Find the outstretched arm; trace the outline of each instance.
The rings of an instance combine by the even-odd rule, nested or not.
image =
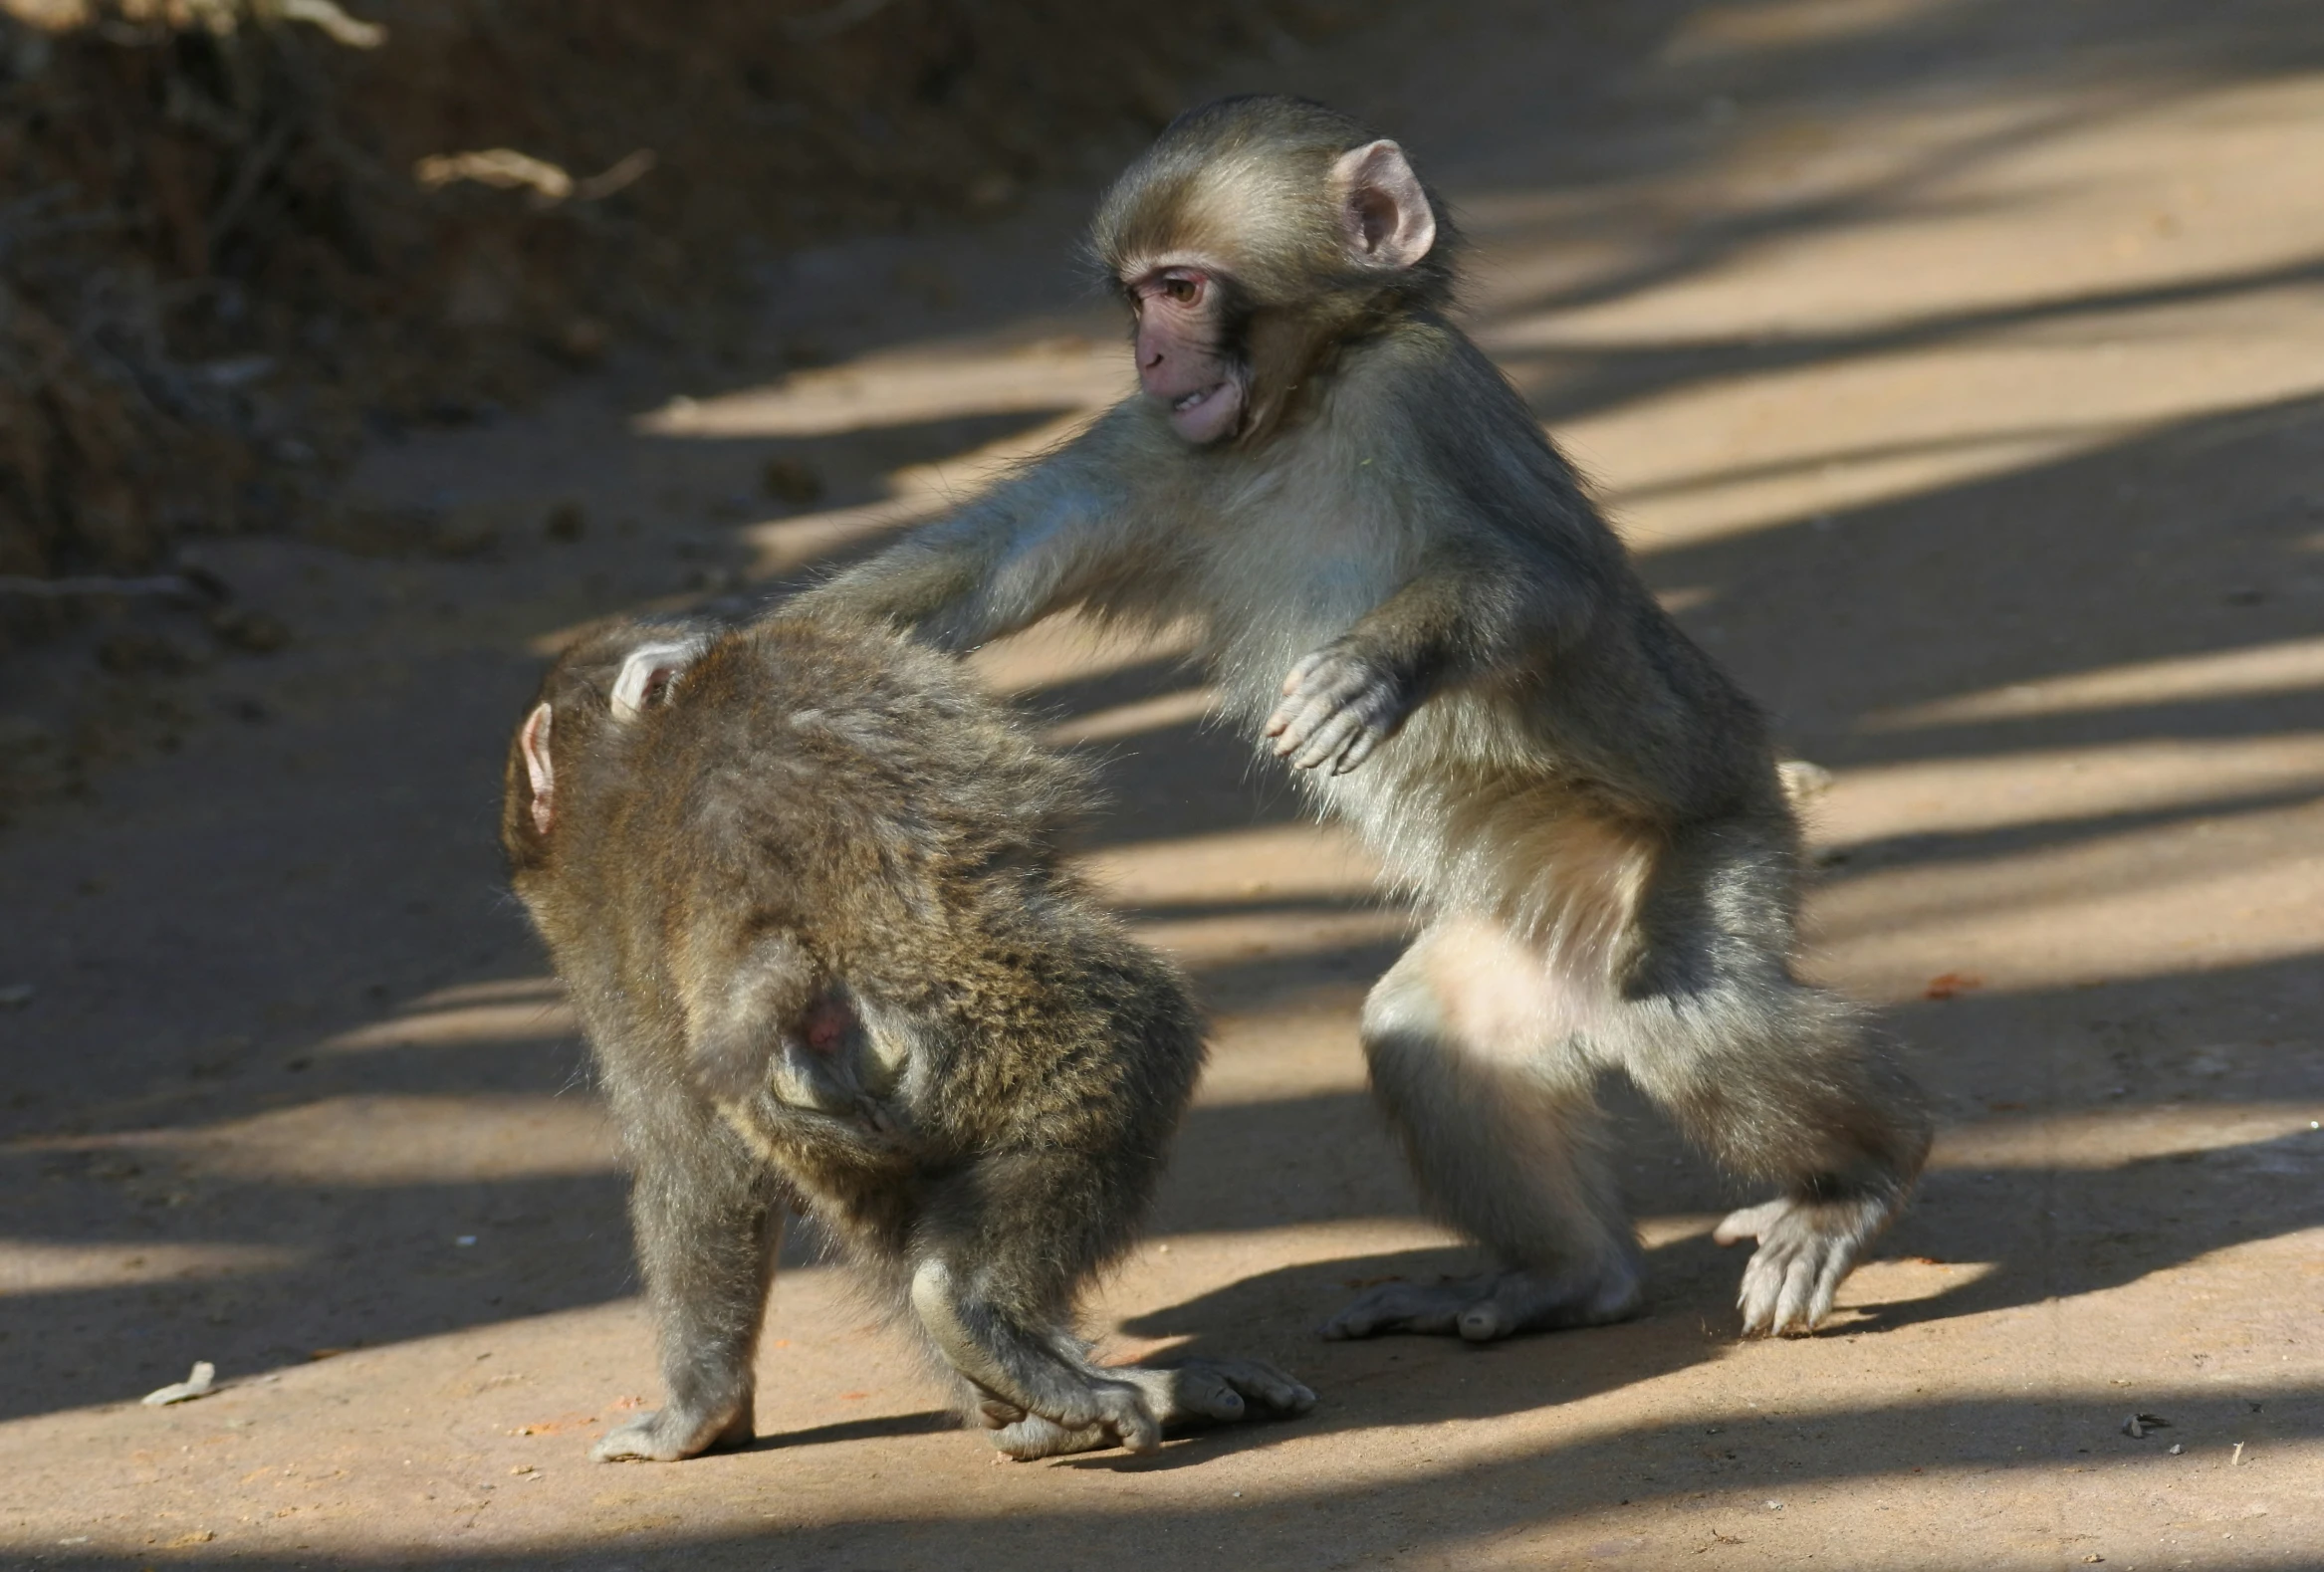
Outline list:
[[[782,610],[841,616],[913,629],[947,649],[965,649],[1023,627],[1082,597],[1114,559],[1127,548],[1145,434],[1134,410],[1119,406],[1078,436],[1009,477],[953,514],[924,526],[885,551],[787,602]]]

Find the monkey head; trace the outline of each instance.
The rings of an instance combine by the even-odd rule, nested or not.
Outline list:
[[[504,775],[502,840],[512,868],[521,874],[544,865],[551,855],[558,818],[560,781],[572,782],[578,762],[596,753],[609,731],[626,728],[648,711],[665,705],[684,670],[705,649],[715,630],[702,624],[625,621],[591,632],[567,650],[552,668],[512,742]]]
[[[1251,97],[1224,101],[1180,116],[1108,192],[1093,223],[1093,250],[1130,307],[1140,387],[1164,409],[1173,431],[1190,445],[1258,441],[1278,424],[1291,396],[1333,346],[1388,311],[1441,304],[1451,291],[1451,226],[1399,147],[1336,112],[1294,98]]]

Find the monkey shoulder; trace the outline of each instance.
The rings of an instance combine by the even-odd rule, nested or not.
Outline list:
[[[1612,535],[1590,503],[1575,472],[1501,368],[1457,327],[1425,314],[1346,350],[1323,395],[1320,417],[1305,426],[1311,442],[1334,450],[1335,467],[1369,489],[1393,491],[1424,520],[1431,536],[1490,535],[1555,541],[1566,551],[1596,561],[1620,556]]]
[[[1524,410],[1522,398],[1498,365],[1458,327],[1431,313],[1398,322],[1394,327],[1345,350],[1333,378],[1336,384],[1362,392],[1383,414],[1405,417],[1436,412],[1473,417],[1482,408],[1501,414]]]

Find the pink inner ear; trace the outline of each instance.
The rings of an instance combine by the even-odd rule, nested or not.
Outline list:
[[[552,707],[544,702],[529,715],[520,732],[520,748],[527,772],[531,794],[530,813],[537,831],[545,835],[550,832],[554,818],[554,768],[550,750],[554,715]]]
[[[1351,249],[1363,260],[1377,266],[1401,268],[1417,265],[1434,246],[1436,223],[1425,192],[1399,145],[1385,138],[1348,151],[1334,164],[1334,179],[1341,192],[1343,220]]]

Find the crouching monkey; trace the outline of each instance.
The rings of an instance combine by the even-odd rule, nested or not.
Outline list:
[[[502,828],[516,888],[546,939],[586,1033],[634,1168],[631,1210],[646,1290],[659,1324],[666,1404],[604,1437],[597,1458],[676,1460],[752,1439],[755,1350],[786,1210],[809,1213],[956,1375],[963,1408],[1020,1460],[1108,1446],[1150,1451],[1172,1424],[1305,1412],[1313,1394],[1258,1362],[1192,1361],[1169,1368],[1099,1367],[1070,1325],[1077,1291],[1132,1244],[1203,1060],[1201,1023],[1176,971],[1130,937],[1058,866],[1057,838],[1088,796],[1082,771],[1035,744],[947,660],[888,633],[777,619],[737,632],[705,624],[622,624],[583,640],[556,664],[510,748]]]
[[[1623,1071],[1728,1169],[1780,1193],[1726,1220],[1720,1239],[1756,1238],[1739,1299],[1746,1333],[1810,1331],[1864,1247],[1905,1204],[1931,1139],[1915,1088],[1863,1035],[1854,1010],[1794,976],[1799,840],[1759,711],[1661,610],[1569,468],[1508,382],[1446,316],[1456,236],[1397,144],[1318,105],[1247,97],[1185,114],[1116,182],[1096,215],[1093,242],[1131,317],[1140,393],[964,508],[793,602],[824,614],[907,627],[948,648],[969,647],[1067,606],[1129,625],[1195,624],[1232,713],[1299,772],[1319,808],[1352,822],[1424,914],[1427,927],[1371,995],[1361,1024],[1375,1091],[1432,1205],[1491,1251],[1492,1269],[1457,1282],[1381,1285],[1328,1323],[1328,1336],[1455,1332],[1470,1340],[1623,1319],[1642,1307],[1640,1254],[1616,1194],[1594,1082]]]

